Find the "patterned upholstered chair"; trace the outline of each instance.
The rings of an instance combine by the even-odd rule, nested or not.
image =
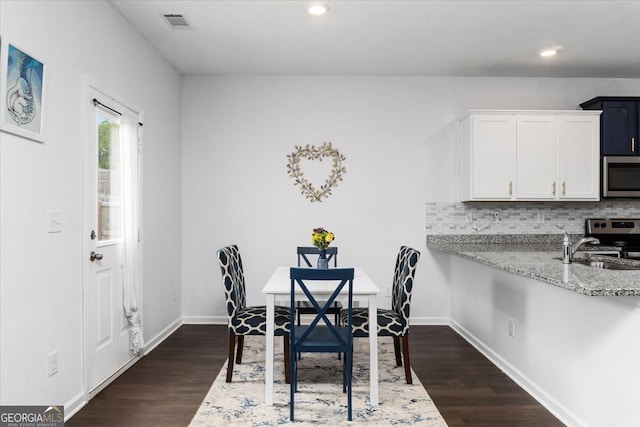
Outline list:
[[[246,306],[246,292],[242,261],[237,245],[232,245],[220,249],[216,252],[222,275],[225,292],[228,321],[229,343],[226,382],[231,382],[233,371],[234,355],[235,351],[235,363],[241,363],[245,335],[266,335],[266,306]],[[286,383],[289,383],[289,348],[290,308],[275,306],[275,335],[284,337],[284,358]],[[236,337],[238,337],[236,350]]]
[[[410,307],[414,276],[417,264],[420,257],[420,252],[406,246],[402,246],[397,257],[393,280],[391,309],[378,309],[377,319],[378,327],[378,336],[391,336],[394,340],[394,348],[397,366],[402,366],[402,354],[404,361],[406,384],[412,384],[412,378],[410,366],[409,347],[409,325]],[[353,308],[353,337],[368,337],[369,331],[368,308]],[[343,309],[340,316],[346,319],[346,313]],[[400,341],[402,341],[402,351],[400,347]]]

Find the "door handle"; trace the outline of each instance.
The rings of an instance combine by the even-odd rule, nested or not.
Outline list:
[[[90,254],[90,261],[95,262],[93,261],[97,260],[99,261],[103,259],[103,255],[94,251],[93,250]]]
[[[552,185],[552,195],[555,196],[556,194],[556,182],[554,181]]]
[[[631,151],[634,152],[635,152],[635,139],[633,136],[631,139]]]

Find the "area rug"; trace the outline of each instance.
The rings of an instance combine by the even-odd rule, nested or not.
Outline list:
[[[347,422],[347,395],[342,392],[341,371],[342,363],[335,354],[303,354],[298,364],[298,391],[295,397],[295,426],[375,425],[380,426],[400,425],[409,426],[447,427],[447,425],[414,372],[412,385],[406,385],[403,367],[396,367],[392,339],[380,338],[379,343],[379,407],[369,406],[369,345],[367,339],[357,339],[354,348],[354,359],[352,405],[353,422]],[[191,422],[189,427],[216,426],[269,426],[289,424],[289,385],[285,383],[281,339],[276,339],[275,365],[274,406],[266,406],[264,402],[264,381],[265,359],[264,337],[246,336],[242,365],[234,364],[233,382],[225,383],[227,364],[224,365]]]

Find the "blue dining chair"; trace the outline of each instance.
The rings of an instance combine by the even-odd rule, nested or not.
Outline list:
[[[241,364],[245,335],[266,335],[266,306],[246,306],[246,292],[242,261],[237,245],[231,245],[220,249],[216,253],[222,275],[225,292],[226,305],[228,318],[229,345],[228,352],[228,363],[226,377],[226,382],[232,382],[234,356],[235,351],[235,363]],[[275,306],[275,336],[283,336],[284,347],[285,381],[289,384],[289,342],[290,316],[289,307]],[[235,349],[236,343],[237,336],[237,352]]]
[[[297,249],[297,266],[300,268],[303,261],[307,267],[313,268],[316,266],[308,256],[319,256],[320,251],[316,246],[306,247],[299,246]],[[316,312],[314,308],[306,301],[299,301],[297,307],[297,324],[301,325],[301,315],[306,314],[315,314]],[[327,313],[334,315],[336,324],[340,324],[340,313],[342,306],[339,301],[335,301],[333,305],[329,309]],[[333,262],[334,267],[337,267],[337,263],[338,247],[328,247],[326,253],[328,262],[334,261]]]
[[[299,246],[297,249],[298,262],[297,264],[299,268],[301,265],[301,261],[304,261],[307,267],[315,267],[315,264],[311,262],[308,256],[311,255],[315,255],[319,256],[320,250],[314,246],[308,247]],[[338,248],[335,246],[329,247],[325,250],[327,257],[328,262],[334,261],[334,267],[337,267],[337,260]]]
[[[397,256],[393,280],[391,309],[377,309],[377,324],[378,336],[393,336],[395,357],[397,366],[402,366],[404,360],[405,379],[407,384],[412,384],[412,378],[409,353],[409,323],[411,298],[416,267],[421,253],[406,246],[402,246]],[[370,332],[368,313],[368,308],[354,308],[352,315],[353,337],[368,337]],[[348,314],[343,308],[341,318],[345,320]],[[402,340],[402,350],[400,344]]]
[[[343,366],[343,390],[347,395],[348,420],[352,422],[352,339],[353,286],[354,268],[344,268],[323,270],[292,267],[290,271],[291,287],[291,307],[290,356],[290,420],[294,421],[294,405],[298,382],[296,354],[304,352],[344,353]],[[302,291],[315,310],[316,314],[309,325],[299,326],[294,324],[294,313],[299,291]],[[348,305],[344,312],[344,326],[332,323],[327,315],[327,311],[331,306],[336,298],[346,288]],[[311,281],[323,281],[336,284],[330,286],[332,293],[321,305],[316,297],[317,291]],[[327,295],[322,295],[323,301]]]

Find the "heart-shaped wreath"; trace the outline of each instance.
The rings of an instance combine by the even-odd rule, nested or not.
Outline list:
[[[322,198],[327,198],[331,193],[332,188],[337,186],[339,181],[343,181],[342,174],[346,173],[346,169],[342,165],[342,161],[347,160],[344,156],[340,154],[338,150],[333,148],[330,142],[325,142],[322,146],[308,145],[304,147],[299,146],[295,146],[295,150],[292,154],[287,155],[288,161],[287,167],[289,176],[295,179],[294,185],[300,185],[302,194],[312,202],[322,202]],[[300,160],[304,158],[311,160],[317,160],[321,161],[327,157],[332,158],[333,164],[331,173],[320,188],[316,189],[309,181],[304,178],[304,175],[300,168]]]

